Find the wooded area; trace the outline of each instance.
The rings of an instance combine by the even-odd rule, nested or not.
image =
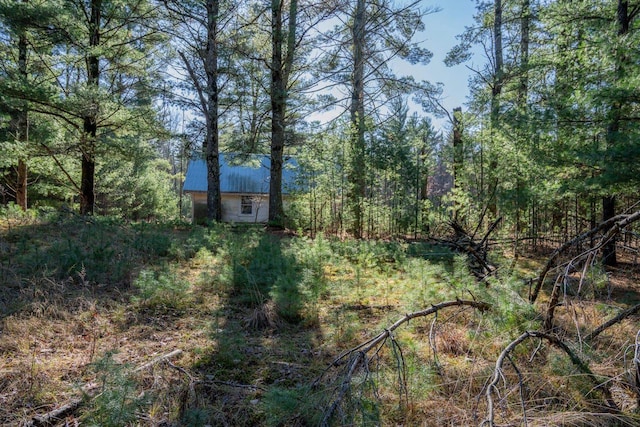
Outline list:
[[[475,9],[474,24],[461,30],[445,64],[472,69],[469,102],[448,112],[442,105],[448,89],[427,75],[408,75],[409,65],[428,64],[438,38],[423,22],[439,10],[420,1],[368,0],[0,0],[0,293],[1,356],[12,367],[0,372],[0,402],[8,402],[0,423],[51,425],[77,419],[93,425],[351,425],[444,424],[512,425],[637,425],[640,406],[639,284],[640,149],[640,0],[499,0],[468,2]],[[268,223],[264,229],[222,225],[221,154],[249,159],[258,154],[269,156]],[[68,377],[82,382],[57,405],[33,391],[48,381],[37,376],[48,321],[74,325],[93,347],[82,347],[82,375],[69,368]],[[112,329],[121,334],[171,331],[175,322],[190,331],[182,338],[164,338],[180,347],[158,349],[146,363],[137,347],[134,370],[113,355]],[[192,200],[181,192],[188,161],[206,160],[207,226],[189,225]],[[283,199],[283,167],[294,158],[298,183]],[[115,419],[102,412],[112,404],[107,390],[119,391],[123,410]],[[133,396],[128,387],[148,390],[155,404]],[[164,385],[144,374],[162,364]],[[10,396],[25,395],[38,411],[23,408]],[[211,389],[230,397],[234,408],[209,396]],[[410,386],[412,374],[430,386]],[[211,338],[195,332],[206,322]],[[33,343],[20,343],[19,335],[33,336]]]
[[[636,142],[637,4],[627,1],[535,2],[479,3],[475,25],[463,32],[445,60],[450,65],[465,63],[478,45],[487,55],[469,83],[473,94],[466,108],[451,113],[441,107],[442,86],[395,72],[402,61],[427,64],[432,54],[418,42],[425,14],[437,12],[412,3],[330,1],[320,4],[300,2],[148,1],[100,1],[4,1],[1,6],[3,43],[2,78],[2,204],[14,203],[24,209],[69,206],[83,214],[115,215],[131,219],[170,219],[186,213],[188,200],[180,197],[180,184],[189,156],[204,156],[209,164],[209,219],[220,220],[219,152],[271,154],[270,220],[275,225],[356,236],[429,236],[429,229],[453,214],[463,224],[488,226],[500,215],[503,228],[534,241],[549,235],[573,236],[632,207],[636,200],[638,146]],[[308,192],[301,194],[291,212],[283,212],[280,170],[285,156],[297,157]],[[450,117],[450,129],[435,130],[430,117]],[[331,120],[309,122],[309,116],[323,110]],[[605,259],[615,265],[614,244]]]

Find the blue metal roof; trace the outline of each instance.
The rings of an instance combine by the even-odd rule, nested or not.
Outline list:
[[[270,166],[270,155],[260,155],[241,156],[229,154],[219,154],[221,193],[236,193],[269,194]],[[202,159],[193,159],[189,161],[183,188],[183,192],[207,192],[207,174],[206,161]],[[282,193],[287,194],[296,187],[295,181],[297,164],[294,159],[290,158],[284,161],[282,176]],[[248,159],[240,164],[235,164],[238,159]]]

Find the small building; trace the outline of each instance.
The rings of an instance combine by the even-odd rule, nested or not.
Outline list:
[[[222,222],[267,223],[269,214],[270,155],[238,155],[221,153],[219,157],[220,169],[220,184],[222,208]],[[190,195],[192,202],[192,222],[201,223],[206,222],[207,216],[207,168],[205,159],[193,159],[189,161],[183,188],[183,192]],[[285,160],[282,173],[282,193],[284,199],[295,187],[295,176],[297,165],[293,159],[289,158]]]

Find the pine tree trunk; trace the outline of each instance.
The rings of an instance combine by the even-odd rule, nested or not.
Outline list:
[[[269,201],[269,222],[275,226],[282,226],[283,221],[282,182],[282,171],[285,130],[285,117],[286,89],[284,79],[283,48],[284,40],[282,27],[284,2],[280,0],[272,0],[272,48],[271,71],[271,107],[272,111],[271,130],[271,143]]]
[[[500,97],[502,92],[503,82],[503,62],[502,31],[502,0],[494,0],[494,23],[493,32],[494,54],[494,72],[492,88],[490,122],[492,141],[495,132],[498,127],[500,106]],[[497,217],[497,195],[498,179],[496,175],[496,171],[498,164],[495,151],[492,146],[490,156],[489,169],[491,174],[493,174],[489,184],[489,194],[491,198],[488,205],[488,209],[494,219]]]
[[[530,7],[530,0],[522,0],[520,30],[520,57],[520,86],[518,92],[518,96],[520,107],[526,107],[528,94],[529,82],[528,70],[529,68],[529,55],[530,33],[531,12]]]
[[[286,114],[288,98],[287,94],[289,78],[292,72],[296,43],[297,15],[297,0],[291,0],[289,4],[288,29],[286,44],[286,52],[282,52],[285,44],[285,38],[283,33],[284,9],[285,2],[281,0],[272,0],[272,49],[271,72],[271,109],[272,107],[270,174],[269,201],[269,220],[272,225],[283,228],[285,218],[282,194],[282,171],[284,159],[284,149],[286,141]]]
[[[365,149],[364,80],[364,60],[365,26],[366,17],[364,0],[357,0],[353,26],[353,68],[352,95],[350,111],[351,124],[352,128],[351,143],[352,147],[351,154],[351,164],[349,180],[350,184],[350,200],[353,217],[353,234],[357,239],[363,236],[363,200],[366,194]]]
[[[80,213],[82,215],[91,215],[94,213],[95,199],[95,157],[93,153],[93,147],[89,148],[90,149],[85,148],[81,160],[81,178]],[[95,139],[95,131],[89,130],[92,126],[95,130],[95,121],[92,125],[89,120],[85,119],[85,133],[90,139],[92,134]],[[86,145],[94,145],[93,141],[87,141]]]
[[[17,165],[16,194],[16,203],[22,210],[26,211],[28,206],[28,172],[26,158],[20,158]],[[27,39],[24,30],[21,30],[19,35],[18,44],[18,70],[25,83],[27,82]],[[16,114],[15,120],[16,134],[18,140],[24,143],[28,142],[28,112],[25,105]],[[22,1],[26,4],[26,0]]]
[[[491,111],[491,117],[492,125],[496,125],[499,117],[500,100],[499,98],[502,92],[503,80],[503,65],[502,26],[502,0],[495,0],[494,7],[494,24],[493,31],[494,53],[494,59],[495,63],[493,84],[492,88]]]
[[[218,92],[218,24],[219,0],[207,0],[206,6],[207,12],[207,44],[205,62],[207,81],[207,105],[205,158],[207,166],[207,217],[209,221],[221,222],[222,218],[220,182],[218,112],[219,97]]]
[[[19,158],[17,168],[17,174],[16,197],[16,203],[22,210],[26,211],[28,206],[27,194],[28,182],[28,175],[27,164],[25,160]]]
[[[524,143],[527,139],[530,132],[529,121],[529,114],[527,101],[529,84],[528,78],[529,56],[530,22],[531,17],[530,8],[530,0],[522,0],[520,23],[520,79],[518,91],[518,107],[522,118],[519,138]],[[522,194],[525,184],[518,172],[516,188],[516,214],[515,229],[516,243],[524,224],[521,224],[521,217],[523,209]],[[517,165],[518,169],[521,166]]]
[[[621,101],[615,100],[612,104],[610,110],[610,121],[607,128],[606,138],[608,147],[612,147],[616,144],[616,140],[620,131],[620,127],[622,116],[622,112],[623,106]],[[618,37],[623,38],[629,31],[630,23],[629,6],[627,0],[618,0],[617,9],[617,15]],[[603,211],[602,220],[606,221],[616,215],[616,200],[614,195],[609,194],[603,197],[602,204]],[[613,240],[607,243],[603,249],[603,264],[610,266],[617,266],[616,245],[615,237]],[[627,60],[622,51],[623,47],[618,47],[616,53],[616,62],[615,79],[618,80],[622,78],[624,63]]]
[[[462,134],[462,111],[460,107],[458,107],[453,110],[453,117],[454,121],[453,126],[453,184],[454,190],[460,189],[461,174],[464,163],[463,152],[464,154]],[[457,199],[454,202],[454,220],[457,222],[464,221],[464,219],[460,212],[462,207]]]
[[[97,106],[94,106],[93,111],[88,111],[83,120],[83,150],[81,161],[81,175],[80,214],[85,215],[93,215],[95,206],[95,148],[97,132]],[[89,25],[89,41],[90,53],[87,59],[87,86],[98,89],[99,83],[100,72],[99,65],[99,59],[92,48],[99,46],[100,40],[100,32],[101,10],[102,4],[101,0],[91,0],[91,13]]]

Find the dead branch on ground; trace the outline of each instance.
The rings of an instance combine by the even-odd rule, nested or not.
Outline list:
[[[552,269],[558,266],[558,260],[570,249],[580,244],[586,240],[594,237],[605,230],[605,232],[594,247],[575,257],[571,260],[574,262],[580,257],[585,257],[589,254],[598,252],[603,246],[614,238],[627,226],[640,219],[640,210],[632,214],[621,214],[601,223],[592,229],[579,235],[568,241],[552,252],[548,260],[537,279],[533,288],[530,292],[529,299],[531,303],[535,302],[547,276]]]
[[[633,366],[631,370],[630,383],[636,396],[636,401],[637,409],[640,409],[640,329],[636,335],[634,353]]]
[[[399,379],[402,393],[406,394],[406,381],[404,369],[404,361],[399,344],[392,333],[404,324],[415,318],[424,317],[435,313],[445,308],[456,306],[460,307],[465,306],[471,307],[483,312],[490,309],[490,305],[486,302],[467,300],[456,300],[439,303],[423,310],[407,314],[375,337],[343,353],[335,359],[314,383],[314,387],[319,385],[323,378],[331,368],[342,365],[346,366],[341,375],[341,380],[335,391],[335,397],[324,412],[321,426],[330,426],[330,420],[339,409],[343,401],[349,393],[352,381],[356,374],[362,370],[368,376],[370,363],[380,352],[386,342],[390,339],[395,358],[399,367]]]
[[[602,248],[615,239],[617,235],[629,225],[640,219],[640,211],[630,214],[622,214],[602,223],[590,230],[575,237],[564,244],[553,252],[535,282],[534,288],[530,290],[529,301],[535,303],[547,276],[552,269],[557,268],[562,270],[556,275],[544,318],[544,330],[550,332],[553,328],[555,309],[562,304],[560,300],[561,295],[565,295],[564,304],[570,304],[570,300],[566,297],[568,289],[571,283],[571,275],[577,272],[580,276],[576,293],[580,294],[587,271],[592,268]],[[577,255],[573,255],[567,262],[559,263],[560,259],[571,249],[578,246],[587,239],[592,239],[600,233],[602,233],[593,246]]]
[[[478,241],[475,240],[475,233],[471,234],[462,227],[458,222],[454,221],[449,223],[454,232],[454,236],[449,240],[439,239],[435,240],[440,244],[449,247],[454,251],[466,255],[468,260],[470,270],[478,279],[482,280],[496,271],[496,267],[488,261],[488,251],[489,235],[493,232],[500,222],[502,218],[498,218],[489,228],[483,237]]]
[[[498,392],[498,383],[505,378],[503,372],[503,366],[505,359],[509,360],[516,366],[509,356],[519,344],[530,338],[538,338],[546,340],[552,345],[566,353],[574,365],[584,374],[590,379],[594,386],[594,389],[598,389],[602,391],[606,404],[605,408],[612,412],[618,412],[619,409],[613,399],[610,391],[606,382],[602,382],[595,376],[586,363],[579,358],[564,342],[557,337],[544,332],[536,331],[526,331],[521,335],[510,343],[501,353],[496,361],[494,373],[491,381],[486,389],[487,409],[488,414],[486,419],[482,422],[481,426],[487,425],[490,427],[495,427],[494,400],[493,394]],[[520,387],[523,387],[522,380],[520,380]]]
[[[596,258],[595,254],[592,250],[588,250],[569,261],[565,265],[561,274],[557,274],[551,293],[544,319],[544,331],[551,331],[553,328],[553,321],[556,308],[560,305],[571,305],[571,300],[567,297],[567,293],[571,285],[571,274],[575,271],[579,271],[578,264],[584,260],[584,265],[580,274],[580,279],[577,286],[576,295],[580,294],[588,268],[593,268],[593,264]],[[564,295],[564,302],[560,304],[560,296]],[[575,326],[579,330],[578,325]]]
[[[623,311],[613,318],[594,329],[592,332],[585,337],[585,340],[590,341],[592,340],[603,332],[610,327],[635,314],[640,311],[640,303],[628,309]]]
[[[26,425],[26,427],[37,427],[54,425],[62,421],[68,416],[72,414],[76,411],[86,402],[86,398],[94,398],[99,389],[99,385],[95,382],[88,382],[79,389],[84,397],[76,397],[55,409],[44,414],[33,416],[31,420]],[[157,357],[133,370],[132,373],[137,373],[160,362],[165,361],[182,353],[182,350],[177,349],[165,354]]]

